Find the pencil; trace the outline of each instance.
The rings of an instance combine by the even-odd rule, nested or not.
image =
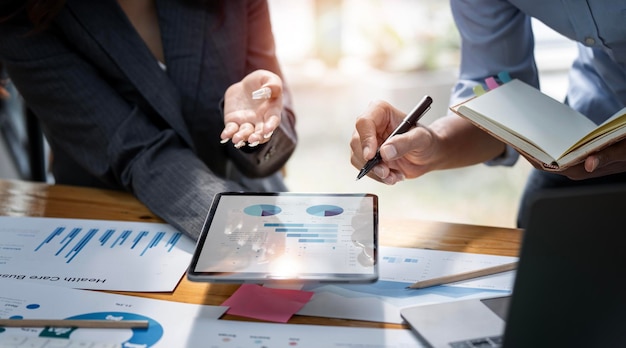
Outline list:
[[[513,262],[485,268],[456,274],[434,278],[416,282],[408,287],[411,289],[419,289],[434,286],[466,280],[499,273],[516,269],[517,265],[517,262]]]
[[[119,321],[111,320],[86,320],[42,319],[0,319],[0,327],[61,327],[66,328],[70,327],[83,328],[148,328],[148,320],[123,320]]]

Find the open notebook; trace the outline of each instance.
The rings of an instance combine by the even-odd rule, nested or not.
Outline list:
[[[605,186],[601,189],[579,188],[554,191],[537,196],[531,207],[527,228],[524,234],[512,296],[484,300],[476,299],[406,308],[401,311],[401,315],[424,342],[433,347],[626,347],[626,292],[621,285],[626,272],[626,186]]]
[[[539,90],[517,79],[513,80],[450,108],[454,112],[500,140],[510,145],[529,159],[538,163],[546,170],[559,171],[581,162],[589,154],[600,150],[626,137],[626,108],[620,110],[608,118],[604,123],[597,125],[585,116],[567,105],[553,99]]]

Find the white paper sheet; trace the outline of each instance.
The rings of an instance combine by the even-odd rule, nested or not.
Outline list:
[[[78,329],[56,328],[52,331],[41,328],[0,328],[0,335],[25,335],[87,340],[116,343],[124,343],[123,347],[150,347],[158,344],[162,347],[180,347],[179,341],[190,335],[194,320],[201,318],[218,319],[228,308],[221,306],[204,306],[98,292],[4,280],[0,280],[0,318],[23,319],[90,319],[101,320],[114,318],[126,320],[149,320],[149,329]]]
[[[387,329],[367,328],[290,324],[259,323],[219,320],[200,320],[195,323],[195,327],[202,332],[202,335],[193,335],[189,337],[185,347],[193,348],[202,347],[216,348],[241,347],[326,348],[416,348],[425,347],[409,329]]]
[[[95,220],[47,218],[35,217],[0,217],[0,279],[10,279],[18,281],[84,289],[151,292],[162,291],[172,291],[185,273],[196,243],[168,224]]]
[[[382,245],[379,249],[379,258],[380,276],[379,281],[373,284],[351,285],[333,285],[321,284],[304,286],[303,290],[315,291],[314,297],[296,314],[393,323],[403,323],[399,312],[404,307],[474,298],[487,298],[511,293],[515,272],[511,271],[461,282],[422,289],[407,289],[407,287],[416,281],[474,270],[516,261],[518,257],[513,257],[409,248],[386,247]]]
[[[149,329],[70,329],[0,328],[0,335],[53,337],[71,340],[118,343],[123,347],[160,348],[234,347],[254,347],[317,348],[322,347],[363,348],[395,348],[422,347],[410,330],[342,327],[266,323],[217,320],[227,307],[195,305],[89,291],[0,280],[0,318],[75,319],[104,319],[112,317],[129,320],[149,320]]]

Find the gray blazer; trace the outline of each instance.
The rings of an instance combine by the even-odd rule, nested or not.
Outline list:
[[[259,67],[282,75],[276,59],[267,3],[259,0],[229,0],[220,2],[199,0],[156,0],[167,69],[163,71],[115,0],[69,0],[47,31],[33,34],[25,21],[15,20],[0,24],[0,55],[12,80],[27,104],[40,120],[53,154],[53,172],[56,183],[97,187],[129,191],[160,217],[192,237],[198,236],[214,194],[221,191],[241,190],[256,191],[286,191],[280,172],[296,146],[295,120],[288,90],[285,85],[282,123],[269,142],[257,148],[238,150],[231,143],[221,144],[219,136],[224,126],[221,104],[225,89]]]

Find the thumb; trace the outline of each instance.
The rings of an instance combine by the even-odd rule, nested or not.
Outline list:
[[[590,173],[595,171],[598,169],[616,162],[624,162],[626,159],[626,141],[620,141],[596,153],[591,154],[585,159],[584,163],[584,167],[586,171]]]
[[[275,98],[282,95],[282,79],[276,74],[267,70],[260,69],[252,72],[245,77],[243,81],[246,88],[248,90],[252,89],[253,99],[268,99],[273,97]]]

